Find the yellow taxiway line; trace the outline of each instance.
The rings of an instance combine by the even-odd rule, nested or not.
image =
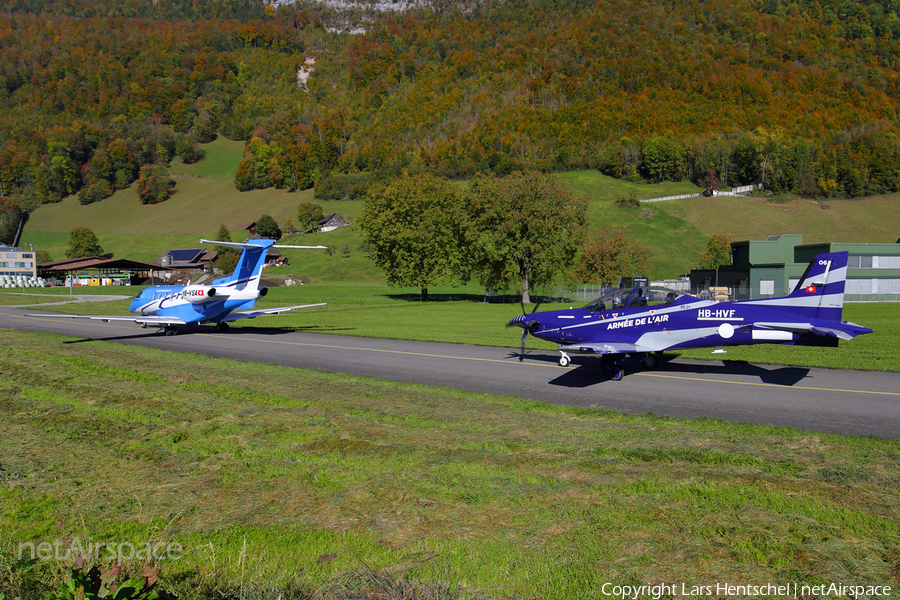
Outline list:
[[[493,362],[510,365],[515,365],[561,369],[583,368],[585,367],[563,367],[557,364],[546,364],[531,362],[521,362],[517,363],[506,360],[434,354],[395,350],[297,342],[292,342],[273,340],[257,340],[268,343],[312,347],[317,347],[353,351],[365,351],[443,359],[471,361]],[[762,382],[748,382],[732,381],[698,377],[690,377],[657,373],[637,372],[629,375],[692,381],[738,385],[769,387],[782,389],[786,388],[828,392],[883,395],[900,397],[900,392],[891,392],[829,388],[793,385],[789,386]],[[599,368],[590,370],[600,372]],[[223,337],[228,335],[222,333]]]
[[[298,342],[281,341],[268,339],[254,339],[255,341],[273,344],[324,348],[353,351],[363,351],[443,359],[488,362],[493,362],[502,364],[562,369],[585,368],[583,367],[562,367],[557,364],[546,364],[531,362],[514,362],[506,360],[434,354],[396,350]],[[793,385],[789,386],[762,382],[745,382],[696,377],[691,377],[658,373],[637,372],[629,375],[691,381],[737,385],[769,387],[780,389],[798,389],[814,391],[855,394],[864,394],[893,396],[900,397],[900,392],[890,392],[802,386]],[[221,334],[210,334],[223,339],[241,339],[226,333]],[[133,328],[107,322],[106,326],[127,329]]]

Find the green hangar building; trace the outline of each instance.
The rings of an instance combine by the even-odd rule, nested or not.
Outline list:
[[[818,254],[843,251],[849,251],[848,273],[845,289],[845,300],[861,302],[900,302],[900,240],[896,243],[827,243],[803,245],[801,234],[785,234],[761,240],[740,241],[731,243],[732,265],[713,270],[693,270],[690,275],[692,291],[698,292],[715,287],[727,287],[731,300],[741,300],[785,296],[793,290],[809,263]]]

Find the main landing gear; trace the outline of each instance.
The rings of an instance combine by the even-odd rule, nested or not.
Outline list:
[[[601,362],[602,367],[612,381],[622,381],[624,377],[625,373],[624,369],[621,364],[624,355],[616,355],[616,358],[609,357]]]
[[[172,325],[168,325],[164,327],[164,332],[166,336],[172,336],[177,334],[178,330],[177,326]]]
[[[652,369],[657,366],[657,359],[653,354],[647,353],[639,360],[644,366],[645,368]]]
[[[216,323],[216,328],[217,332],[222,333],[224,333],[228,331],[230,327],[229,327],[228,323],[221,321]]]
[[[657,357],[653,354],[648,352],[628,355],[618,354],[603,355],[601,358],[601,368],[609,377],[612,381],[619,381],[623,380],[625,373],[622,362],[627,355],[639,361],[644,368],[649,369],[654,369],[658,363]],[[566,367],[571,363],[571,359],[566,352],[560,351],[560,357],[558,363],[561,367]]]

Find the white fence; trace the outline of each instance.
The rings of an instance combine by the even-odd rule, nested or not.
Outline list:
[[[762,184],[753,184],[749,185],[736,187],[728,191],[714,191],[713,196],[727,196],[736,197],[762,188]],[[640,202],[656,202],[691,198],[701,196],[703,192],[687,194],[640,200]]]
[[[900,302],[900,293],[870,293],[866,294],[854,293],[844,293],[844,302],[857,302],[861,303],[870,302]],[[780,294],[776,295],[770,294],[761,294],[759,288],[750,289],[748,288],[728,288],[728,300],[733,301],[755,299],[762,299],[783,296]],[[708,290],[700,288],[688,293],[696,296],[704,298],[714,299],[714,296]],[[782,295],[789,295],[789,291]]]
[[[714,300],[718,297],[722,301],[733,301],[776,297],[770,294],[761,294],[759,289],[744,289],[727,288],[727,296],[724,290],[717,295],[704,288],[690,289],[688,282],[682,285],[673,285],[674,282],[664,282],[656,281],[651,283],[651,287],[656,288],[661,287],[692,295],[702,299],[710,299]],[[556,288],[552,293],[553,301],[578,301],[587,302],[617,288],[608,288],[587,285],[571,289]],[[877,293],[871,294],[845,293],[845,302],[865,303],[870,302],[900,302],[900,293]]]

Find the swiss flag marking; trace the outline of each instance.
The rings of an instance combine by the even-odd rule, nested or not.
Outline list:
[[[806,292],[809,293],[815,293],[816,291],[816,287],[814,286],[807,286],[806,288]]]

